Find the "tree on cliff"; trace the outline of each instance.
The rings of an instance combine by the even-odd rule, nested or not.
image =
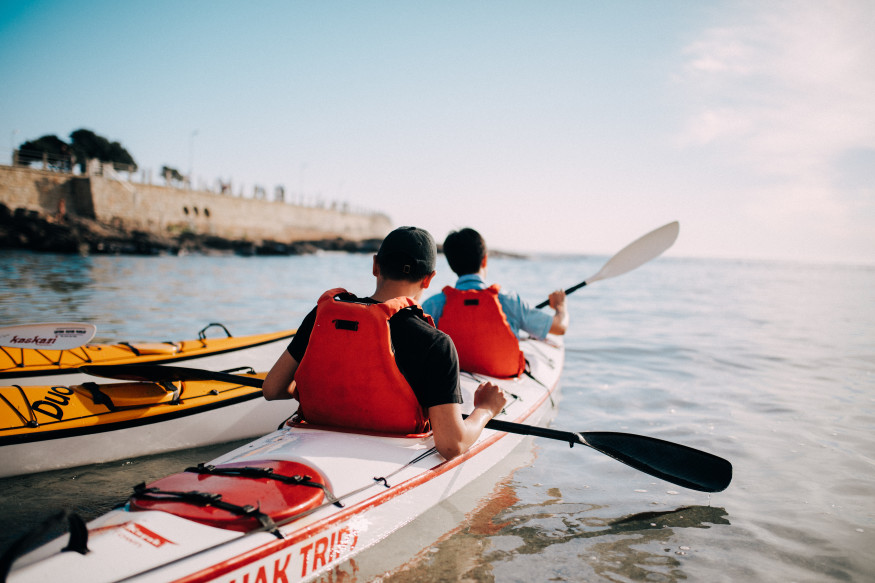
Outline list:
[[[169,185],[184,181],[183,175],[175,168],[166,166],[162,166],[161,173],[165,180],[168,185]]]
[[[137,169],[137,165],[133,158],[119,142],[111,142],[105,138],[97,135],[92,131],[85,129],[79,129],[70,134],[72,148],[76,156],[80,169],[84,172],[86,160],[97,159],[103,162],[110,162],[114,164],[126,166],[128,170],[133,171]]]
[[[123,167],[127,170],[133,171],[137,170],[137,165],[130,153],[118,142],[113,142],[86,129],[79,129],[70,134],[71,144],[66,143],[54,135],[47,135],[33,141],[27,141],[19,146],[19,164],[26,165],[43,160],[45,155],[51,169],[70,171],[74,163],[79,165],[80,170],[84,172],[88,160],[95,159]]]
[[[41,162],[45,159],[50,169],[70,171],[72,167],[71,155],[72,151],[70,146],[54,135],[45,135],[36,140],[25,142],[18,147],[18,165],[29,165],[33,162]]]

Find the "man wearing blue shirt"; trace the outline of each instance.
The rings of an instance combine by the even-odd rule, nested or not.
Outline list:
[[[542,339],[549,333],[560,335],[565,334],[569,321],[564,290],[559,289],[549,295],[549,305],[555,311],[552,315],[531,306],[520,298],[518,294],[502,290],[498,291],[498,300],[511,330],[519,339],[522,331],[535,338]],[[444,242],[443,251],[452,269],[459,277],[454,287],[459,290],[483,290],[488,287],[484,279],[487,269],[488,253],[484,238],[471,227],[449,233]],[[446,295],[441,293],[427,299],[422,305],[425,312],[432,316],[436,325],[440,328],[440,321],[446,301]]]

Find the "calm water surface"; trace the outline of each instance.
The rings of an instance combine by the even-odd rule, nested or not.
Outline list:
[[[662,258],[629,274],[591,285],[570,296],[572,322],[558,414],[553,426],[573,430],[609,430],[645,434],[711,451],[734,462],[735,479],[726,492],[710,495],[686,490],[644,475],[593,451],[547,441],[529,441],[501,467],[371,551],[365,553],[325,580],[445,581],[875,581],[875,337],[875,267]],[[158,341],[191,338],[209,322],[223,322],[236,336],[295,327],[323,290],[340,284],[361,295],[373,291],[369,256],[334,254],[290,258],[188,257],[82,257],[0,252],[0,325],[66,320],[95,322],[100,341]],[[54,510],[69,506],[90,518],[125,500],[132,486],[214,457],[230,448],[220,446],[0,480],[0,551]],[[553,288],[570,286],[597,272],[607,257],[548,258],[490,260],[490,277],[537,303]],[[435,290],[454,279],[441,258]]]

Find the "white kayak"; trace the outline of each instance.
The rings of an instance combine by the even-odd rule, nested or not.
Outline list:
[[[203,465],[137,488],[127,505],[87,523],[87,542],[82,532],[57,539],[15,560],[7,581],[18,583],[59,580],[88,583],[123,581],[199,581],[242,582],[311,580],[377,543],[457,491],[500,462],[525,438],[520,434],[487,429],[464,455],[447,462],[435,451],[431,434],[391,437],[288,424],[282,428]],[[498,420],[543,427],[555,413],[554,396],[564,363],[564,346],[552,337],[546,341],[525,340],[520,343],[529,364],[529,372],[516,380],[493,380],[507,392],[511,400]],[[462,374],[463,410],[470,413],[475,388],[487,377]]]

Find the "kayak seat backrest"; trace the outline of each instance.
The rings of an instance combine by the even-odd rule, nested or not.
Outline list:
[[[174,393],[155,383],[133,382],[129,383],[115,383],[96,387],[99,391],[108,397],[114,407],[118,408],[135,407],[140,407],[165,403],[170,403],[174,401]]]

